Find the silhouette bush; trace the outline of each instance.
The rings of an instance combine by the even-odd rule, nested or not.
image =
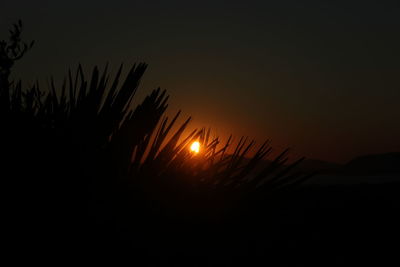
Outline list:
[[[20,82],[9,82],[12,65],[32,47],[20,39],[22,23],[18,22],[11,32],[10,40],[0,42],[0,67],[1,135],[4,181],[11,213],[18,214],[12,227],[18,227],[27,236],[41,228],[41,237],[57,242],[61,240],[86,239],[93,245],[100,240],[128,239],[144,229],[155,232],[154,225],[185,220],[213,218],[238,202],[261,197],[276,190],[293,186],[307,179],[311,175],[292,171],[304,158],[287,165],[289,149],[284,151],[266,166],[259,166],[272,150],[268,141],[261,145],[251,158],[247,156],[256,143],[242,137],[235,145],[231,137],[223,145],[219,138],[211,138],[210,130],[200,129],[185,133],[191,117],[177,126],[180,111],[171,119],[165,115],[168,99],[166,91],[159,88],[153,91],[135,108],[131,104],[147,66],[143,63],[133,65],[122,82],[122,64],[114,77],[110,76],[107,66],[102,72],[95,66],[88,80],[80,64],[75,73],[70,71],[59,89],[51,79],[50,88],[42,89],[38,83],[24,91]],[[201,143],[201,153],[195,155],[189,151],[189,146],[195,139]],[[31,225],[26,227],[26,218]]]

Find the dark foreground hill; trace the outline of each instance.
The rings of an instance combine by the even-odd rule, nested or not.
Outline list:
[[[245,205],[242,210],[228,219],[216,224],[192,224],[190,229],[178,223],[165,229],[168,233],[166,239],[152,239],[149,262],[151,266],[360,266],[371,264],[378,266],[393,266],[400,263],[398,256],[400,231],[400,220],[398,216],[400,208],[400,183],[376,185],[328,186],[308,186],[271,198],[265,199],[250,207]]]
[[[45,239],[40,232],[36,232],[33,239],[23,239],[16,233],[14,243],[18,244],[16,261],[60,263],[69,262],[118,264],[122,261],[134,266],[363,266],[369,264],[376,266],[398,266],[400,261],[398,257],[400,232],[400,219],[398,215],[400,210],[400,183],[389,183],[377,185],[305,186],[262,199],[252,200],[237,206],[222,218],[215,219],[180,217],[159,220],[156,216],[152,220],[147,218],[145,223],[137,223],[133,232],[127,231],[125,236],[121,230],[119,236],[112,236],[112,232],[105,226],[88,225],[84,235],[77,235],[67,239],[62,233],[64,229],[56,229],[53,239]],[[45,240],[54,240],[46,244],[42,245]]]

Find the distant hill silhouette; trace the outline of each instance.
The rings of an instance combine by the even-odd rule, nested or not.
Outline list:
[[[317,175],[308,181],[308,184],[331,185],[344,185],[367,184],[386,184],[400,181],[400,153],[396,152],[390,153],[365,155],[357,157],[342,165],[315,160],[303,161],[304,166],[299,166],[302,170],[313,171],[317,172]]]
[[[400,173],[400,152],[393,152],[391,153],[366,155],[358,157],[352,160],[343,166],[342,170],[347,173],[358,174],[375,174]]]
[[[348,162],[343,164],[332,162],[316,159],[306,159],[301,162],[296,169],[296,171],[307,172],[315,172],[316,174],[327,175],[349,176],[356,175],[387,175],[400,174],[400,152],[391,152],[389,153],[377,154],[363,155],[356,157]],[[265,159],[260,164],[260,169],[271,164],[271,160]],[[249,161],[250,159],[245,158],[245,161]]]
[[[341,168],[343,166],[340,164],[336,163],[322,160],[314,159],[305,159],[299,167],[300,170],[309,172],[310,171],[316,171],[325,173],[326,172],[334,172]]]
[[[321,174],[349,175],[368,175],[391,174],[400,174],[400,152],[389,152],[391,153],[376,154],[364,155],[356,157],[348,162],[349,163],[341,164],[336,163],[315,159],[307,159],[303,161],[300,165],[298,169],[304,171],[316,171]]]

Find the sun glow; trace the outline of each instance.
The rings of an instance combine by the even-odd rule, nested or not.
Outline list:
[[[197,141],[196,141],[192,143],[190,147],[190,150],[195,153],[199,153],[200,149],[200,143]]]

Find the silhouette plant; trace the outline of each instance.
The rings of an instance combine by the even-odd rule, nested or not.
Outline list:
[[[10,30],[10,36],[8,41],[4,40],[0,41],[0,88],[2,89],[0,92],[0,102],[3,108],[9,107],[6,102],[9,96],[7,95],[9,86],[9,78],[11,69],[17,60],[21,59],[24,55],[33,45],[35,41],[31,41],[29,45],[21,40],[22,26],[22,21],[20,20],[15,24],[13,25],[13,29]]]
[[[285,165],[288,160],[288,148],[266,166],[260,169],[260,164],[272,150],[269,142],[263,143],[249,160],[247,156],[256,143],[242,137],[235,146],[231,137],[222,146],[219,138],[210,138],[210,130],[198,129],[183,135],[191,119],[187,119],[174,130],[180,111],[171,119],[165,116],[168,99],[166,91],[159,88],[152,91],[137,107],[132,107],[132,102],[147,66],[144,62],[132,66],[121,85],[122,64],[112,80],[107,67],[101,72],[95,66],[88,80],[80,64],[74,75],[71,70],[59,89],[51,79],[50,88],[43,90],[38,83],[23,92],[20,83],[9,83],[10,71],[16,60],[20,59],[33,44],[28,45],[20,39],[22,23],[18,21],[11,33],[10,41],[0,41],[0,72],[1,124],[4,128],[1,135],[4,170],[12,175],[8,179],[9,194],[17,194],[26,212],[34,206],[39,208],[43,216],[49,217],[49,211],[58,210],[51,215],[68,221],[74,231],[81,234],[88,229],[82,227],[81,218],[93,217],[101,224],[117,224],[121,227],[132,227],[133,221],[157,214],[180,214],[170,210],[179,210],[181,206],[196,214],[199,210],[195,203],[200,203],[206,210],[217,205],[218,200],[224,199],[225,206],[227,199],[240,199],[256,195],[262,196],[277,189],[287,188],[308,179],[311,175],[291,171],[305,159],[300,159],[289,165]],[[202,151],[197,156],[190,152],[189,146],[195,139],[201,143]],[[228,153],[228,149],[233,147],[233,153]],[[92,226],[93,221],[89,218],[88,223]],[[30,205],[24,205],[29,199]]]

